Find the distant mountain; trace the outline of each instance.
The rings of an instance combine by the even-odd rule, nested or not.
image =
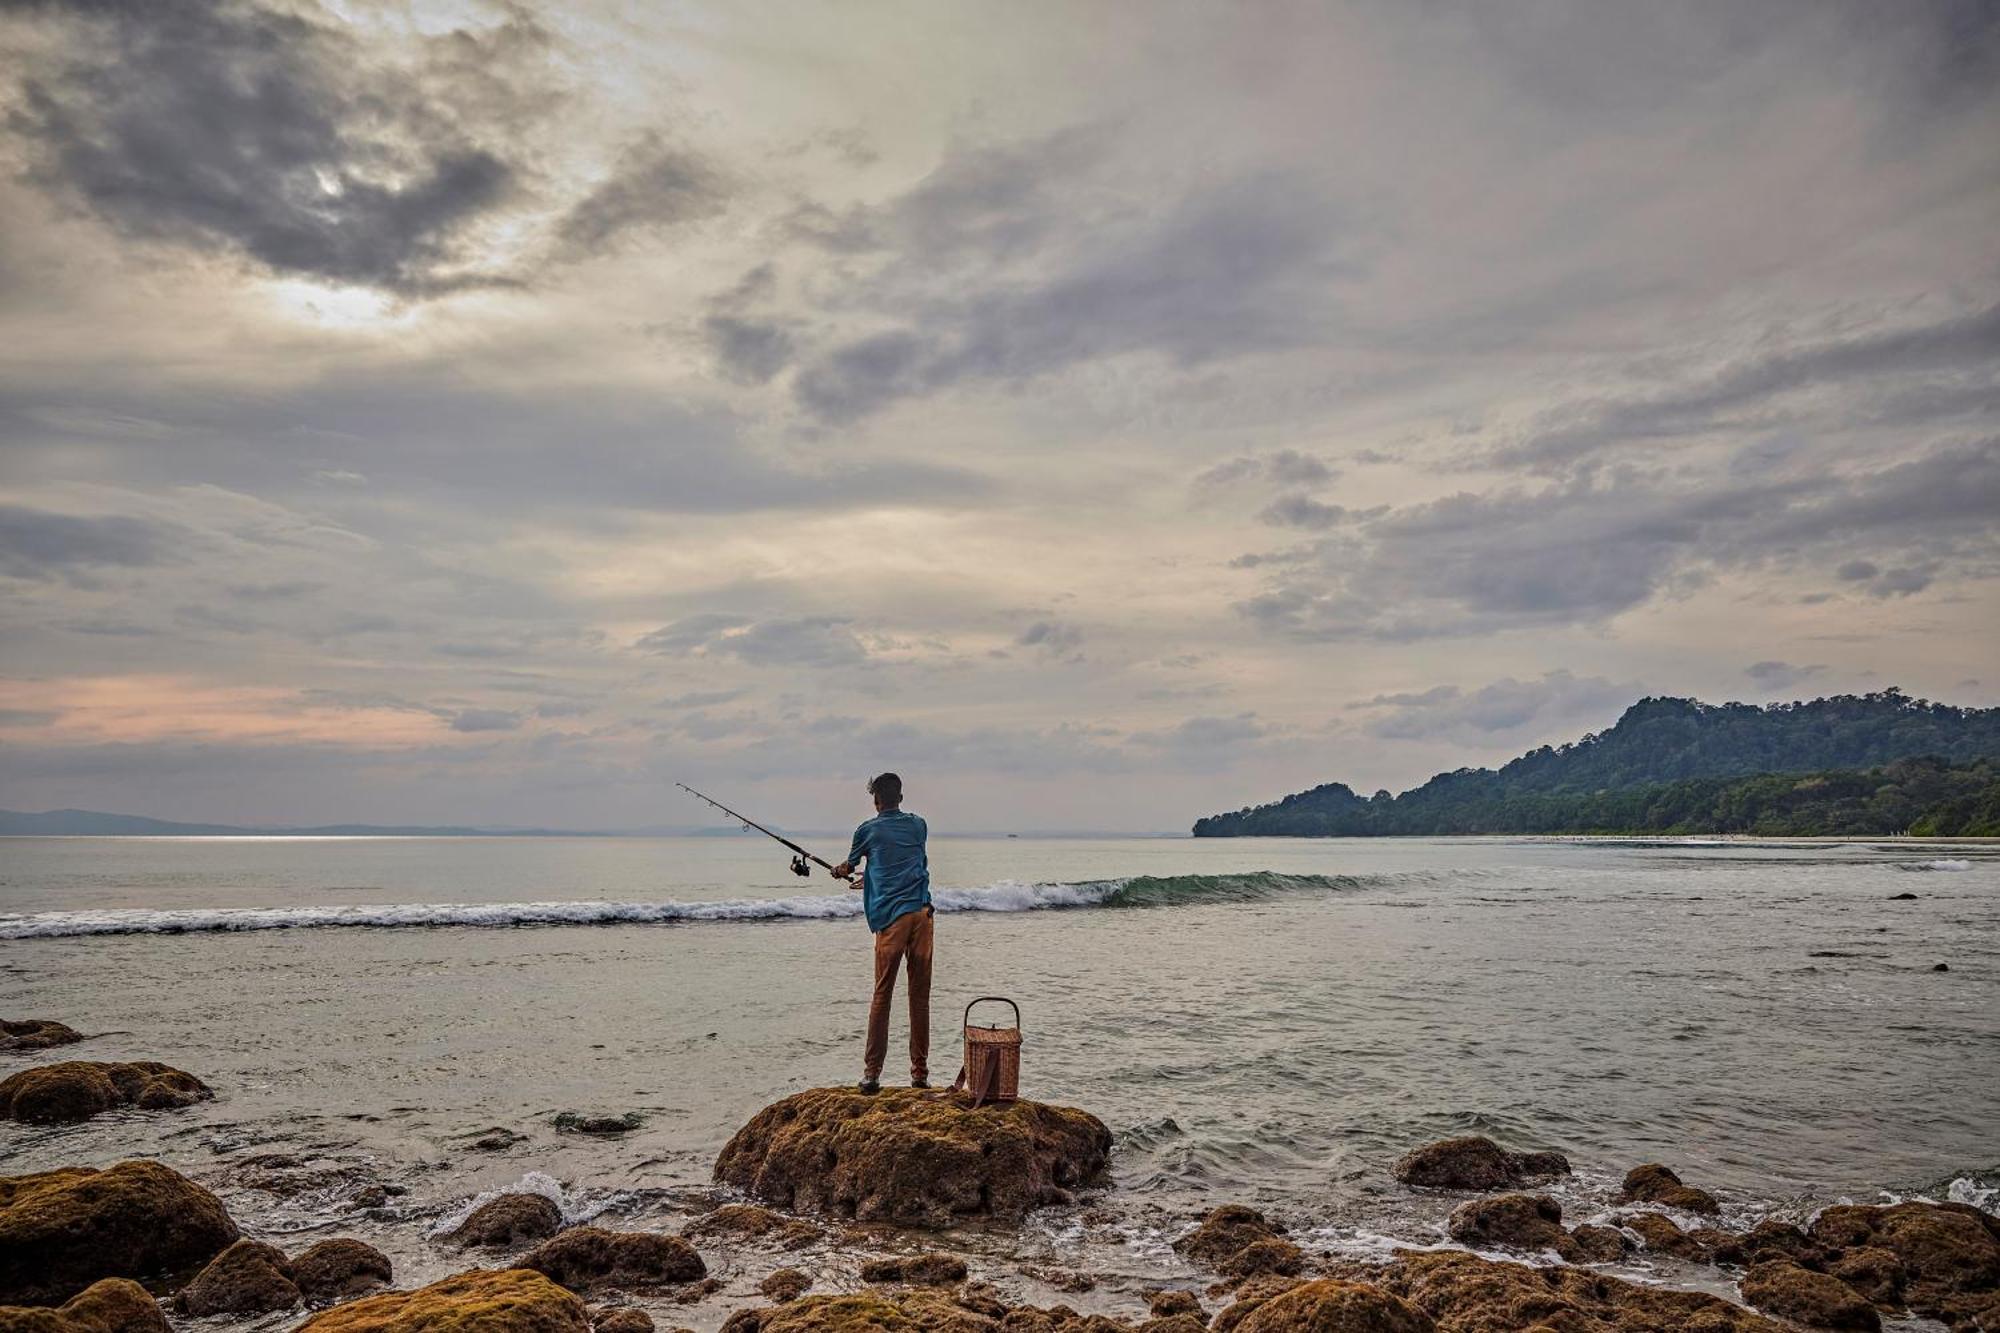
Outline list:
[[[605,836],[600,834],[557,830],[439,826],[387,826],[352,824],[313,826],[261,827],[176,822],[137,816],[71,809],[35,813],[0,811],[0,836],[432,836]]]
[[[1646,698],[1631,706],[1612,728],[1559,747],[1539,747],[1497,770],[1464,768],[1437,776],[1397,798],[1384,791],[1364,799],[1342,783],[1330,783],[1265,805],[1197,820],[1194,836],[1347,836],[1651,830],[1659,824],[1631,801],[1607,801],[1609,796],[1703,780],[1778,774],[1863,777],[1865,771],[1920,756],[1961,767],[2000,757],[2000,709],[1969,709],[1914,699],[1894,688],[1861,696],[1846,695],[1763,707],[1737,703],[1710,705],[1688,698]],[[1674,805],[1675,819],[1717,825],[1727,821],[1722,812],[1703,816],[1695,805]],[[1876,822],[1892,819],[1892,804],[1877,807]],[[1965,796],[1954,785],[1950,800]],[[1900,832],[1907,824],[1876,831]],[[1912,823],[1926,813],[1914,808]]]

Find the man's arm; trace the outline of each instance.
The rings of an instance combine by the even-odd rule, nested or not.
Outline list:
[[[847,859],[832,869],[831,873],[833,877],[845,880],[851,877],[857,865],[867,854],[866,843],[866,826],[865,822],[856,829]]]

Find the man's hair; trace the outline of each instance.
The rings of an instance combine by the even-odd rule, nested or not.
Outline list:
[[[892,772],[885,772],[869,780],[867,787],[868,792],[884,805],[899,805],[902,799],[902,783],[900,777]]]

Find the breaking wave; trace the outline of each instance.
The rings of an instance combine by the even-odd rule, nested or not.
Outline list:
[[[1947,872],[1968,871],[1973,867],[1969,859],[1946,858],[1915,862],[1906,862],[1898,863],[1898,868],[1907,871],[1943,871]]]
[[[0,915],[0,939],[14,940],[116,935],[197,933],[329,928],[501,927],[848,919],[863,912],[859,894],[709,901],[608,902],[598,901],[344,905],[249,909],[116,909]],[[933,901],[940,912],[1014,912],[1095,908],[1146,908],[1209,902],[1247,902],[1300,893],[1349,890],[1387,883],[1390,877],[1356,877],[1254,872],[1230,875],[1147,876],[1067,883],[1002,882],[979,888],[934,890]]]

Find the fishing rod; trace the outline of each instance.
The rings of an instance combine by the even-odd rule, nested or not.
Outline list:
[[[760,832],[776,841],[794,853],[791,868],[795,875],[809,877],[811,872],[808,862],[815,864],[834,874],[834,865],[767,827],[733,810],[710,797],[680,782],[675,782],[676,786],[739,822],[748,830]]]

